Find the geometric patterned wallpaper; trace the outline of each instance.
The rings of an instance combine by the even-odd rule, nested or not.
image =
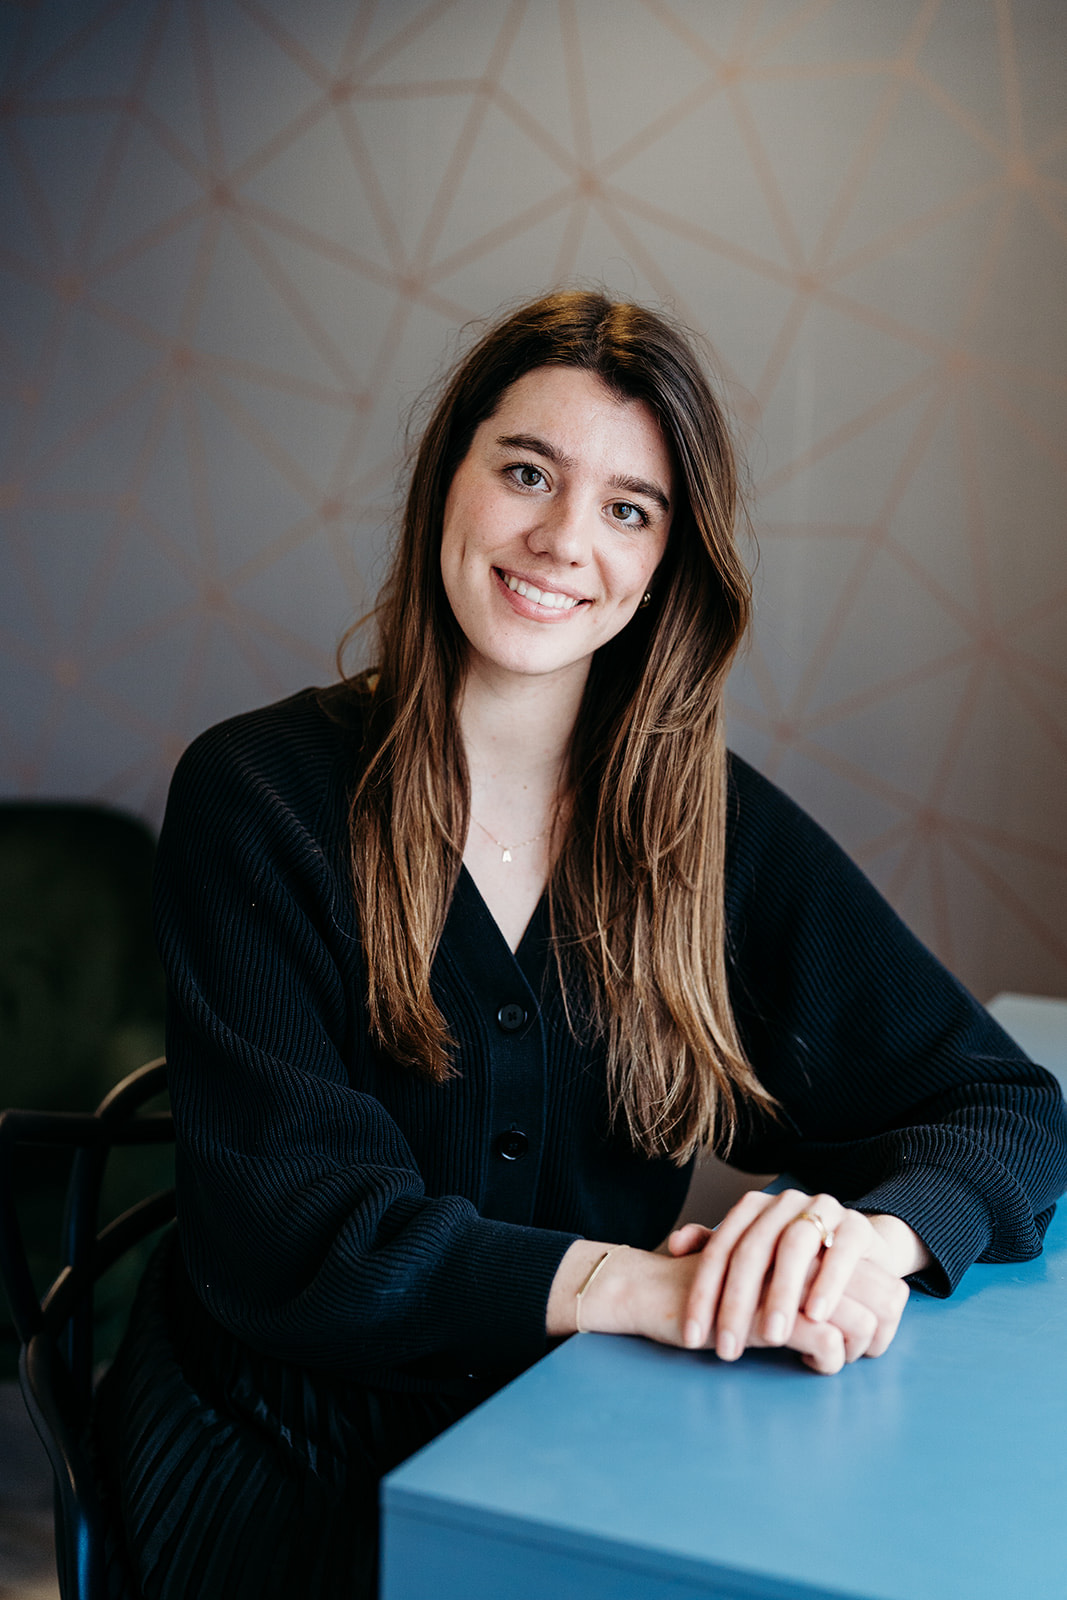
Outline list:
[[[710,339],[747,454],[759,555],[755,643],[731,685],[731,741],[827,824],[939,954],[984,998],[1000,987],[1067,994],[1067,6],[1053,0],[285,0],[11,0],[0,13],[0,664],[0,791],[100,797],[159,820],[170,770],[185,743],[207,723],[330,676],[337,637],[375,595],[391,521],[405,414],[478,316],[561,282],[590,282],[671,308]]]

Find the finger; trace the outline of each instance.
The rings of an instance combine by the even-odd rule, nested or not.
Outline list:
[[[812,1321],[826,1321],[840,1298],[873,1230],[859,1214],[846,1212],[832,1196],[817,1195],[793,1217],[782,1233],[760,1311],[762,1336],[772,1345],[787,1343],[795,1318],[802,1308]],[[823,1248],[824,1230],[832,1232],[832,1248]],[[827,1263],[833,1260],[833,1271],[828,1276]]]
[[[840,1329],[833,1323],[813,1323],[801,1313],[796,1320],[788,1342],[788,1348],[795,1350],[810,1369],[824,1375],[831,1375],[841,1370],[846,1361],[846,1347],[845,1338]],[[765,1342],[756,1334],[752,1341],[753,1347],[765,1347]]]
[[[699,1267],[694,1275],[683,1316],[683,1341],[688,1348],[700,1348],[708,1343],[718,1307],[721,1288],[733,1254],[739,1243],[753,1223],[774,1203],[775,1198],[758,1191],[750,1191],[741,1198],[707,1239],[702,1251]],[[734,1354],[740,1354],[744,1345],[739,1345]]]
[[[875,1262],[863,1260],[858,1265],[849,1284],[848,1297],[865,1305],[876,1316],[877,1328],[866,1354],[873,1357],[883,1354],[895,1336],[909,1297],[908,1284]]]
[[[817,1272],[808,1289],[804,1302],[804,1313],[815,1321],[823,1321],[831,1317],[859,1262],[880,1248],[877,1236],[868,1219],[858,1212],[839,1207],[839,1217],[835,1227],[833,1246],[823,1251]],[[824,1197],[818,1197],[818,1202],[811,1208],[817,1210]]]
[[[672,1256],[678,1257],[693,1253],[703,1248],[713,1234],[711,1229],[697,1223],[689,1223],[675,1230],[668,1236],[667,1247]]]
[[[797,1221],[808,1197],[792,1190],[781,1193],[756,1217],[734,1247],[720,1295],[716,1323],[716,1348],[725,1360],[734,1357],[749,1343],[758,1309],[770,1278],[780,1271],[774,1321],[761,1322],[760,1333],[773,1343],[787,1343],[799,1309],[800,1297],[810,1266],[821,1247],[820,1231],[809,1223]],[[831,1204],[840,1210],[836,1202],[827,1202],[827,1213]]]
[[[834,1311],[832,1325],[837,1328],[844,1341],[845,1362],[852,1363],[862,1356],[872,1353],[872,1346],[879,1330],[879,1321],[876,1315],[870,1308],[846,1294],[841,1296]]]

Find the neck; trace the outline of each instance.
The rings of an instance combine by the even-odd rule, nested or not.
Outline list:
[[[549,678],[490,678],[472,668],[464,684],[457,715],[468,764],[475,815],[478,797],[500,796],[501,791],[523,789],[532,800],[545,803],[557,796],[585,684],[585,671]]]

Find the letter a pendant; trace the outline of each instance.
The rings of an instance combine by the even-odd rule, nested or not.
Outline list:
[[[529,839],[517,843],[514,847],[506,845],[494,836],[476,817],[471,819],[502,852],[501,860],[503,864],[510,864],[513,859],[513,850],[522,848],[539,840],[546,837],[552,829],[546,829]]]

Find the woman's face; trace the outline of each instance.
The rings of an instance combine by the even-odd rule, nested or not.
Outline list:
[[[448,600],[470,646],[469,669],[495,677],[587,673],[592,654],[630,622],[666,549],[674,497],[671,452],[653,413],[644,402],[617,398],[593,375],[572,368],[548,366],[528,372],[506,390],[495,412],[479,426],[449,488],[443,522],[441,569]]]

